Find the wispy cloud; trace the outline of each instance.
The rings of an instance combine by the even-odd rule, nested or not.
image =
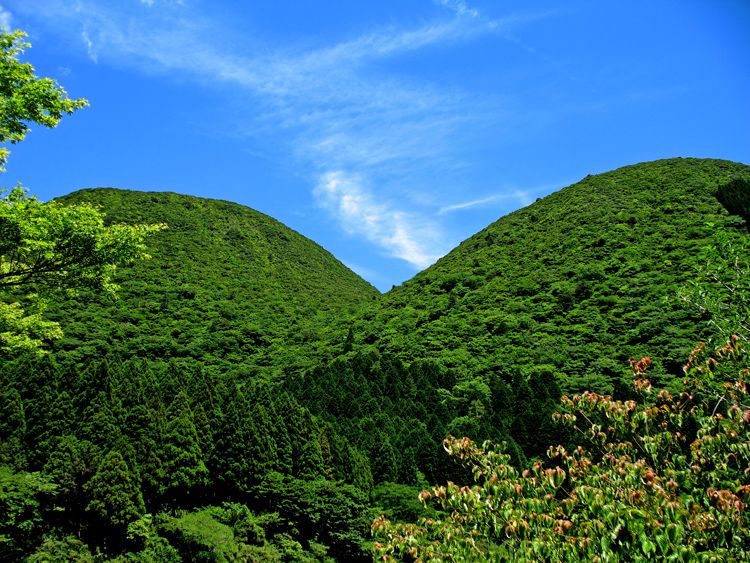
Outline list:
[[[415,216],[384,203],[377,202],[363,184],[362,178],[342,171],[324,173],[313,192],[319,204],[330,212],[342,225],[348,233],[362,236],[372,243],[384,249],[391,255],[401,259],[419,268],[425,268],[437,259],[439,255],[431,253],[431,240],[435,237],[434,226]]]
[[[438,211],[438,215],[443,215],[454,212],[468,210],[481,207],[484,207],[510,200],[516,200],[519,204],[525,206],[533,202],[531,192],[527,190],[515,189],[513,190],[507,190],[497,194],[485,197],[462,202],[441,207]]]
[[[8,30],[12,29],[12,16],[10,12],[2,6],[0,4],[0,29]]]
[[[435,0],[436,4],[443,6],[449,9],[454,11],[457,15],[462,16],[467,15],[471,17],[479,17],[479,13],[476,9],[469,8],[466,2],[462,0]]]
[[[98,63],[98,52],[97,48],[91,38],[88,31],[87,27],[84,27],[81,31],[81,38],[86,48],[87,53],[89,57],[94,63]]]

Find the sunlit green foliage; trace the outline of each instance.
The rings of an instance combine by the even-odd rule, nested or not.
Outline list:
[[[0,196],[0,289],[25,286],[33,286],[40,289],[61,288],[72,290],[83,288],[110,291],[116,290],[112,280],[117,264],[128,264],[147,257],[145,239],[147,235],[163,229],[164,225],[137,225],[113,224],[105,227],[103,214],[91,204],[64,206],[56,202],[41,202],[32,196],[28,196],[23,188],[18,187]]]
[[[117,288],[112,280],[117,266],[148,257],[144,241],[147,236],[162,229],[162,225],[130,225],[118,224],[105,227],[103,215],[91,205],[63,206],[54,202],[42,203],[19,187],[0,195],[0,289],[6,290],[5,299],[26,299],[23,304],[16,302],[0,302],[0,354],[10,356],[29,351],[41,352],[44,345],[62,337],[63,332],[58,323],[43,318],[44,304],[36,293],[60,298],[61,292],[71,293],[82,288],[103,291],[112,294]],[[17,289],[12,296],[7,294],[8,289]]]
[[[737,233],[730,233],[718,231],[712,244],[706,248],[696,266],[697,276],[695,280],[680,289],[679,296],[690,306],[695,308],[708,322],[714,329],[719,339],[726,339],[736,333],[745,343],[750,342],[750,237]],[[747,184],[747,194],[750,199],[750,184]]]
[[[40,561],[366,561],[374,553],[385,558],[461,560],[747,559],[750,445],[746,343],[750,313],[747,221],[750,214],[748,166],[718,160],[674,159],[631,166],[583,180],[494,223],[409,282],[383,296],[315,243],[259,212],[231,203],[165,193],[131,192],[107,188],[75,192],[55,202],[41,203],[17,187],[0,198],[0,520],[0,559]],[[34,122],[54,127],[62,115],[85,105],[17,59],[26,45],[19,32],[0,36],[0,143],[19,142]],[[684,375],[681,364],[695,341],[716,333],[740,335],[713,355],[703,346],[694,351]],[[626,385],[627,357],[654,356],[646,381],[646,361],[635,363],[636,388]],[[440,448],[446,433],[504,444],[503,450],[452,437]],[[376,545],[368,537],[376,506],[385,516],[375,520]],[[417,496],[427,481],[438,486]],[[423,506],[427,518],[413,525]],[[0,168],[9,153],[1,147]]]
[[[550,366],[566,392],[589,390],[627,396],[627,358],[653,356],[652,380],[666,384],[681,377],[681,363],[696,341],[706,338],[713,330],[698,311],[673,299],[679,287],[702,276],[693,269],[702,250],[714,241],[716,232],[731,232],[748,239],[747,229],[736,204],[750,200],[747,183],[731,183],[750,172],[744,164],[705,159],[672,159],[634,165],[590,177],[506,216],[465,241],[436,264],[390,292],[354,325],[354,348],[368,344],[395,355],[405,362],[427,358],[456,371],[457,378],[475,378],[501,372],[508,382],[518,370],[522,372],[543,364]],[[734,186],[721,202],[716,191],[728,184]]]
[[[218,373],[230,372],[242,379],[259,375],[279,375],[294,368],[309,367],[318,359],[341,346],[347,332],[343,321],[360,307],[378,297],[378,292],[318,245],[267,216],[238,204],[167,193],[136,192],[112,189],[81,190],[59,200],[66,205],[88,203],[100,206],[110,223],[166,223],[169,228],[149,238],[151,261],[120,269],[117,280],[121,288],[117,303],[104,296],[80,295],[50,307],[50,314],[65,320],[66,336],[56,346],[78,362],[113,352],[153,360],[174,358],[185,364],[199,364]]]

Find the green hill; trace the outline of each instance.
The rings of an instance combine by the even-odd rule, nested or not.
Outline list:
[[[648,373],[656,385],[671,383],[697,340],[710,334],[708,322],[677,298],[679,288],[700,277],[701,253],[718,235],[750,247],[746,220],[750,213],[750,187],[748,166],[719,160],[676,159],[635,165],[585,179],[492,224],[413,279],[383,296],[317,245],[267,216],[235,204],[172,194],[103,189],[85,190],[61,198],[64,203],[91,202],[101,206],[110,222],[166,223],[170,228],[150,238],[152,259],[118,270],[119,300],[83,292],[49,304],[45,316],[59,321],[66,333],[49,355],[7,361],[0,372],[0,509],[0,535],[11,534],[0,550],[0,559],[16,560],[24,553],[45,561],[63,551],[147,560],[197,560],[210,553],[216,560],[369,560],[370,523],[377,514],[414,521],[418,516],[417,491],[428,482],[469,482],[471,475],[446,455],[440,443],[447,434],[503,442],[517,466],[571,437],[551,423],[562,392],[585,389],[626,394],[627,357],[653,356],[655,365]]]
[[[151,359],[191,358],[204,365],[246,376],[260,372],[277,374],[292,367],[311,365],[327,348],[326,342],[344,341],[337,321],[378,296],[377,290],[356,275],[317,244],[266,215],[237,204],[182,195],[102,188],[81,190],[59,199],[64,203],[90,202],[100,206],[109,222],[144,223],[165,223],[169,228],[150,239],[152,259],[118,271],[119,301],[85,294],[50,307],[50,317],[60,320],[66,335],[55,347],[79,361],[108,354]]]
[[[397,356],[407,363],[417,359],[433,359],[464,377],[488,378],[490,374],[503,374],[508,382],[517,372],[528,377],[542,370],[552,371],[568,390],[594,389],[611,393],[628,373],[628,357],[654,356],[652,376],[659,384],[682,374],[682,364],[698,339],[705,336],[706,325],[676,298],[678,288],[696,276],[695,267],[702,249],[711,243],[716,230],[730,231],[733,236],[748,237],[742,217],[730,214],[720,200],[741,216],[736,198],[750,200],[750,193],[717,198],[717,187],[736,176],[750,173],[747,165],[712,159],[672,159],[634,165],[586,178],[501,219],[469,238],[437,263],[388,293],[355,324],[355,341]]]

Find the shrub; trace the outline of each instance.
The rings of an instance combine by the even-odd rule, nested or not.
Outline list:
[[[421,493],[420,501],[441,511],[439,517],[422,519],[418,524],[393,524],[382,516],[373,522],[374,552],[379,559],[450,560],[632,560],[671,559],[680,561],[750,560],[750,515],[745,507],[750,497],[750,438],[750,408],[748,356],[737,337],[713,353],[700,344],[689,357],[680,393],[655,392],[645,374],[651,359],[631,361],[638,400],[616,401],[610,397],[589,392],[563,399],[563,409],[555,415],[555,423],[572,429],[578,438],[578,445],[549,447],[546,458],[519,472],[510,463],[509,456],[487,442],[481,448],[467,438],[447,437],[444,448],[472,469],[477,484],[462,487],[450,482]]]

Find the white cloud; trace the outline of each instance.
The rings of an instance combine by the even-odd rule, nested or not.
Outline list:
[[[318,203],[336,218],[348,233],[361,236],[384,249],[392,256],[399,258],[421,269],[433,263],[440,256],[431,251],[428,241],[436,235],[436,228],[418,217],[413,216],[386,203],[375,202],[372,195],[363,187],[361,178],[341,171],[333,171],[322,175],[314,191]]]
[[[8,10],[1,6],[0,7],[0,29],[11,30],[12,28],[12,14]]]
[[[449,213],[483,206],[494,203],[503,198],[503,196],[496,195],[487,197],[441,207],[438,212],[439,215],[443,215]]]
[[[483,207],[500,202],[510,200],[516,200],[520,205],[525,206],[529,205],[532,201],[532,196],[528,190],[515,189],[511,191],[506,191],[494,195],[449,205],[441,207],[438,212],[438,215],[443,215],[454,212]]]
[[[435,0],[436,3],[449,9],[454,11],[458,16],[463,16],[467,15],[471,17],[479,17],[479,12],[476,10],[468,7],[467,3],[463,0]]]
[[[156,4],[156,0],[140,0],[140,3],[148,7],[148,8],[152,8]],[[165,0],[160,4],[169,4],[184,5],[184,0]]]
[[[94,63],[98,63],[98,52],[96,47],[90,36],[86,27],[84,27],[81,32],[81,38],[83,42],[86,47],[87,53],[89,57]]]

